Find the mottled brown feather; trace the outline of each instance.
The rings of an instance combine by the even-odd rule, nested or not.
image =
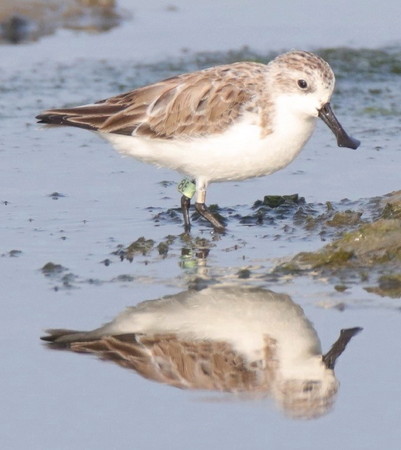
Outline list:
[[[265,352],[263,359],[249,363],[243,356],[235,352],[229,343],[218,341],[195,341],[179,339],[174,335],[160,335],[146,336],[125,335],[121,336],[106,336],[93,341],[71,343],[70,347],[73,351],[92,353],[104,360],[112,361],[123,367],[133,369],[145,378],[182,388],[214,390],[229,392],[268,392],[272,383],[277,369],[276,350],[276,342],[272,339],[265,337]]]
[[[170,78],[160,82],[83,107],[48,110],[38,116],[40,122],[76,126],[108,133],[133,134],[155,138],[190,137],[222,132],[236,120],[244,111],[258,111],[260,99],[266,100],[262,94],[266,65],[249,62],[242,62],[203,70]]]

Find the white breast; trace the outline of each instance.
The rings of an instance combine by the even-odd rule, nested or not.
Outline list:
[[[294,159],[313,132],[315,120],[302,118],[296,115],[281,114],[279,109],[274,125],[274,132],[262,138],[262,130],[256,122],[256,116],[248,115],[221,134],[214,134],[209,136],[189,139],[158,139],[136,136],[127,136],[115,134],[102,134],[120,153],[134,157],[144,162],[172,169],[196,179],[202,177],[210,182],[236,180],[241,180],[270,174],[286,166]]]

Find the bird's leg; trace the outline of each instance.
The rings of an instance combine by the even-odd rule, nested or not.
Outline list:
[[[184,222],[184,228],[186,233],[189,233],[191,228],[189,213],[190,203],[191,203],[191,199],[184,195],[182,195],[181,200],[181,206]]]
[[[178,191],[182,194],[181,201],[181,207],[183,215],[185,233],[189,233],[191,227],[190,222],[189,211],[191,200],[196,191],[196,185],[194,180],[190,180],[185,177],[178,185]]]
[[[212,224],[216,231],[220,232],[224,232],[225,228],[223,224],[215,217],[213,215],[209,210],[205,204],[206,192],[206,187],[202,186],[203,187],[198,187],[198,191],[197,200],[195,204],[195,207],[198,213],[202,216],[208,221]]]

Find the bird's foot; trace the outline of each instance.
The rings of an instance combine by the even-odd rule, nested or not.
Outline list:
[[[215,231],[222,233],[225,232],[225,227],[209,210],[205,204],[206,203],[197,203],[199,202],[195,203],[195,207],[198,213],[202,216],[213,225]]]

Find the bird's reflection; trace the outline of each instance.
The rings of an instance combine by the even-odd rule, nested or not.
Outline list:
[[[128,308],[112,321],[97,329],[87,332],[52,329],[43,338],[52,348],[66,348],[78,352],[94,353],[104,360],[110,360],[124,367],[132,369],[149,379],[181,388],[210,390],[246,394],[255,397],[271,395],[289,416],[300,418],[312,418],[325,414],[333,404],[338,385],[333,369],[337,358],[344,350],[349,340],[362,329],[358,328],[343,330],[329,352],[322,354],[320,342],[315,330],[300,306],[293,302],[289,296],[260,288],[231,286],[215,286],[199,290],[190,290],[156,300],[145,301],[137,306]]]

